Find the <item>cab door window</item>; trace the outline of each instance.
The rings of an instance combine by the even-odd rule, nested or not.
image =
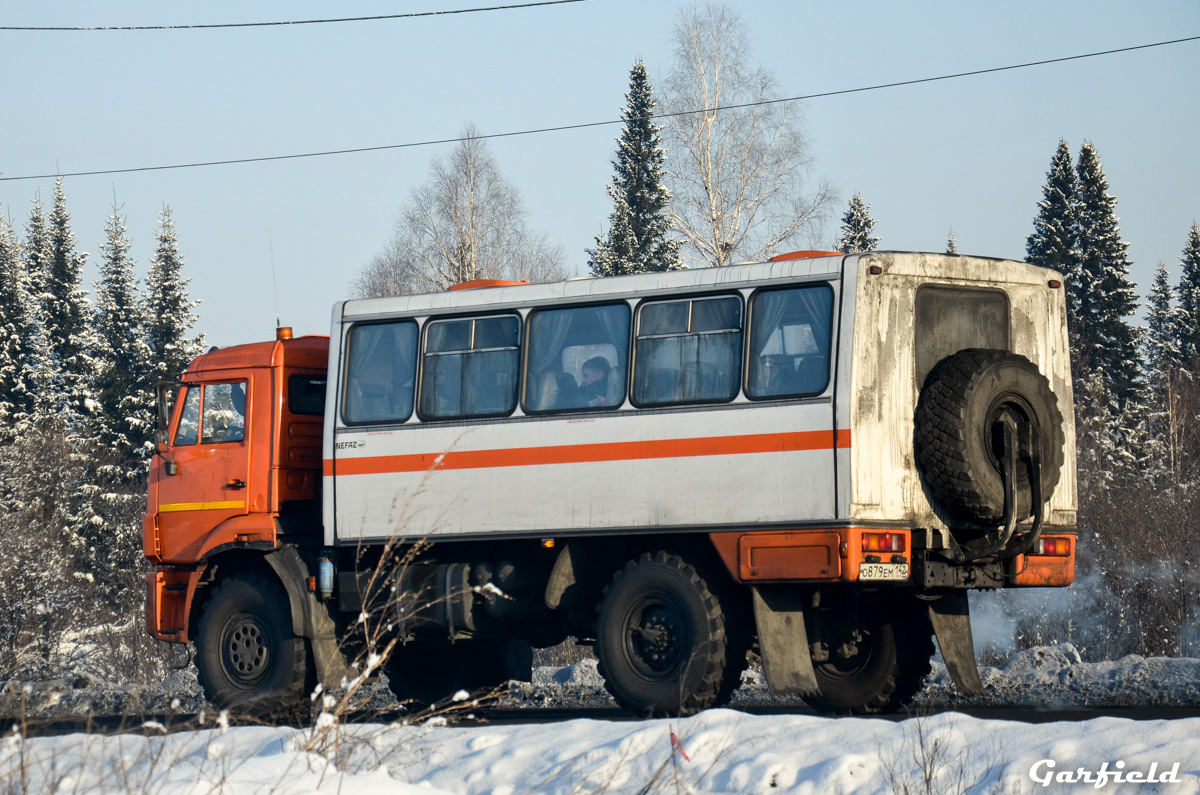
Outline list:
[[[231,383],[211,384],[204,386],[203,403],[203,419],[201,429],[201,444],[219,443],[239,442],[244,439],[245,425],[246,381]]]

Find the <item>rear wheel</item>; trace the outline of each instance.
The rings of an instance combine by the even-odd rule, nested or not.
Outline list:
[[[199,681],[208,700],[217,707],[250,717],[260,718],[292,716],[303,707],[308,671],[306,641],[292,632],[290,603],[281,585],[263,573],[248,570],[224,580],[205,604],[196,641]]]
[[[804,697],[815,709],[830,714],[865,714],[893,712],[907,704],[919,690],[930,669],[930,659],[933,653],[932,629],[926,613],[909,600],[895,606],[879,594],[847,600],[833,608],[814,613],[814,631],[810,639],[819,638],[820,658],[814,657],[814,667],[820,695]]]
[[[713,705],[728,695],[723,686],[729,665],[724,614],[720,601],[698,570],[678,556],[662,551],[642,555],[615,575],[599,606],[595,648],[600,672],[610,693],[622,707],[638,715],[657,716],[689,715]]]

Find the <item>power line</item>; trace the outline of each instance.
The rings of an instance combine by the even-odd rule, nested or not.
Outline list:
[[[930,77],[775,99],[721,106],[703,110],[692,110],[655,114],[654,118],[668,118],[836,96],[935,82],[1034,67],[1196,41],[1200,40],[1200,36],[1184,38],[1076,55]],[[0,181],[9,181],[131,173],[277,161],[430,146],[462,142],[465,138],[455,137],[393,144],[302,153],[141,167],[8,177],[0,176]],[[623,119],[607,120],[479,135],[475,139],[495,139],[576,130],[623,123]]]
[[[110,26],[82,27],[54,26],[0,26],[0,31],[43,32],[118,31],[181,30],[265,27],[389,20],[517,9],[580,2],[587,0],[542,0],[538,2],[487,7],[355,17],[259,22],[182,25]]]

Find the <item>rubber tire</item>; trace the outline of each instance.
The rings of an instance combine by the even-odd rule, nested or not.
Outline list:
[[[955,521],[984,526],[994,526],[1003,519],[1004,487],[998,463],[991,453],[991,423],[998,404],[1017,405],[1039,429],[1041,444],[1042,498],[1048,501],[1059,480],[1064,460],[1063,418],[1047,378],[1025,357],[1006,351],[967,348],[944,359],[931,371],[920,394],[914,420],[914,445],[919,468],[935,503]],[[1017,513],[1018,522],[1032,515],[1029,473],[1025,467],[1018,466]]]
[[[600,673],[610,694],[621,707],[638,716],[658,717],[691,715],[716,704],[723,694],[728,661],[724,612],[719,599],[696,568],[677,555],[659,551],[641,555],[615,574],[598,607],[595,649]],[[652,664],[638,651],[633,630],[650,617],[669,618],[677,625],[679,649],[669,656],[674,657],[662,671],[649,670]]]
[[[293,717],[301,714],[306,704],[306,684],[308,680],[308,651],[305,639],[295,635],[292,629],[290,604],[284,588],[273,578],[258,571],[245,571],[224,580],[205,603],[196,640],[198,680],[209,703],[238,715],[259,719]],[[247,653],[263,658],[260,665],[246,659]],[[247,641],[248,633],[261,641]]]
[[[813,663],[820,694],[804,697],[805,702],[824,715],[853,715],[891,713],[903,709],[920,690],[931,669],[931,659],[934,653],[933,632],[926,606],[905,601],[889,607],[890,595],[886,601],[882,595],[877,595],[859,611],[860,622],[867,624],[867,640],[860,643],[860,654],[865,657],[853,671],[839,670],[831,663]]]

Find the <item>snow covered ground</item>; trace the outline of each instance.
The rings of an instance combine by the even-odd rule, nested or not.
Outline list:
[[[1029,724],[977,719],[951,712],[901,721],[790,715],[755,716],[727,708],[680,720],[623,721],[581,720],[537,725],[447,726],[437,719],[419,726],[371,724],[335,725],[324,730],[263,727],[221,728],[151,737],[82,735],[26,740],[11,731],[0,743],[0,791],[207,793],[211,792],[338,793],[585,793],[962,792],[985,793],[1086,791],[1104,780],[1103,792],[1200,792],[1200,719],[1137,721],[1106,717],[1078,723]],[[974,703],[1068,706],[1134,704],[1200,704],[1200,660],[1127,658],[1107,663],[1082,663],[1071,646],[1037,648],[1014,654],[1001,666],[982,670],[988,696]],[[534,684],[514,693],[511,704],[564,706],[609,705],[592,661],[565,668],[537,670]],[[952,695],[944,669],[936,665],[915,712],[966,703]],[[759,676],[751,671],[735,698],[734,706],[761,703],[768,697]],[[59,709],[84,703],[89,690],[104,691],[97,682],[59,692]],[[182,710],[190,699],[187,674],[181,672],[169,684]],[[159,703],[164,693],[129,693],[109,703]],[[1132,783],[1138,776],[1156,779],[1155,783]]]

